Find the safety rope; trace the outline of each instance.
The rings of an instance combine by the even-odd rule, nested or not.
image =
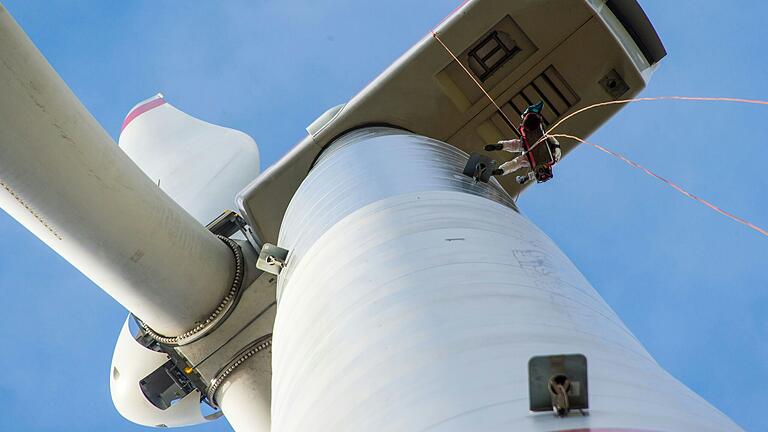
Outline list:
[[[502,116],[509,127],[514,131],[518,138],[523,138],[521,133],[511,120],[490,95],[479,82],[475,79],[474,75],[470,72],[450,49],[441,39],[435,31],[432,31],[432,35],[445,49],[453,58],[457,63],[472,80],[495,107]]]
[[[555,130],[560,125],[569,119],[586,111],[605,106],[626,104],[636,102],[658,101],[669,100],[688,101],[727,102],[762,105],[768,105],[768,101],[722,97],[701,97],[679,96],[661,96],[657,97],[648,97],[625,99],[596,103],[578,110],[566,116],[554,124],[547,132],[548,134]]]
[[[659,180],[686,196],[735,221],[768,237],[768,231],[746,220],[716,206],[708,201],[689,192],[680,186],[620,154],[607,149],[599,145],[585,140],[575,136],[564,134],[555,134],[550,136],[567,138],[575,140],[581,143],[586,144],[594,148],[619,159],[629,165],[640,170],[649,175]]]
[[[768,105],[768,101],[734,98],[718,97],[662,96],[617,100],[598,103],[580,109],[566,116],[554,125],[535,143],[518,157],[522,157],[550,137],[560,137],[572,139],[601,151],[626,163],[661,181],[686,196],[739,223],[768,237],[768,231],[746,220],[720,208],[706,200],[691,193],[680,186],[662,177],[650,170],[618,153],[609,150],[601,146],[572,135],[562,134],[549,134],[556,128],[567,120],[583,112],[596,108],[610,105],[627,104],[633,102],[668,100],[706,101],[713,101]],[[511,120],[490,95],[439,36],[434,29],[431,34],[472,80],[493,105],[517,135],[521,136],[520,132],[514,125]]]

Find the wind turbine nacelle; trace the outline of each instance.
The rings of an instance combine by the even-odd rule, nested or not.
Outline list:
[[[145,426],[154,427],[177,427],[195,425],[214,420],[222,415],[220,411],[207,416],[203,415],[201,408],[201,393],[191,385],[185,377],[183,371],[179,370],[167,354],[150,349],[132,334],[129,324],[130,315],[124,325],[118,338],[113,356],[110,377],[110,391],[114,405],[120,414],[129,421]]]
[[[161,189],[203,225],[212,221],[224,211],[234,208],[236,194],[257,177],[260,171],[260,159],[258,147],[250,136],[242,132],[208,123],[184,113],[167,102],[161,93],[136,105],[126,116],[119,139],[119,146]]]

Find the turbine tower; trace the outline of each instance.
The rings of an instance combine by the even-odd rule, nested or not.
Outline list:
[[[109,378],[114,405],[125,418],[141,425],[163,427],[193,425],[225,416],[236,431],[591,431],[740,430],[738,426],[662,369],[556,245],[521,213],[514,198],[526,189],[509,176],[483,184],[461,174],[470,153],[514,134],[513,120],[531,103],[545,101],[544,120],[550,124],[592,103],[632,97],[642,90],[667,52],[636,0],[555,0],[523,1],[469,0],[346,104],[328,110],[307,128],[308,135],[272,167],[260,174],[258,147],[248,135],[192,118],[157,94],[129,110],[117,146],[67,87],[3,7],[0,12],[0,206],[131,312],[118,336]],[[616,113],[617,106],[587,112],[567,122],[570,134],[586,137]],[[566,156],[576,144],[562,143]]]

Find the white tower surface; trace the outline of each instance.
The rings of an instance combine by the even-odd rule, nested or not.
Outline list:
[[[731,431],[740,428],[662,369],[554,243],[518,212],[511,198],[496,184],[478,184],[460,174],[467,156],[450,145],[398,130],[377,128],[357,131],[340,138],[321,157],[292,200],[280,233],[280,245],[290,250],[287,268],[279,276],[273,355],[273,431],[525,431],[564,430]],[[572,414],[563,420],[550,414],[529,412],[527,362],[532,356],[583,353],[589,361],[590,415]]]

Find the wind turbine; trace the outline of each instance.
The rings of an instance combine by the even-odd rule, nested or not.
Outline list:
[[[331,109],[308,127],[308,136],[276,164],[260,175],[258,150],[248,136],[196,120],[171,106],[160,94],[130,110],[117,147],[4,10],[0,16],[0,206],[132,312],[139,326],[132,331],[129,317],[118,340],[110,376],[113,399],[120,413],[141,425],[178,426],[205,421],[200,403],[222,408],[211,419],[223,412],[236,430],[325,430],[736,430],[737,426],[661,369],[557,247],[519,212],[514,199],[523,189],[506,178],[485,184],[460,175],[468,154],[514,133],[509,121],[527,104],[545,99],[548,123],[598,101],[630,97],[641,90],[666,52],[636,1],[575,1],[503,2],[472,0],[461,7],[345,105]],[[610,118],[616,108],[576,117],[568,125],[574,135],[587,136]],[[571,382],[565,394],[555,391],[560,376]],[[567,399],[565,413],[534,413],[560,407]],[[236,198],[238,212],[226,211]]]

